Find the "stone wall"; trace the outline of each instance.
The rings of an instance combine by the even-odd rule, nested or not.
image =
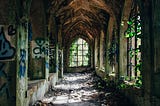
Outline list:
[[[27,94],[28,94],[26,106],[32,106],[36,101],[41,100],[42,100],[43,96],[44,98],[45,93],[46,93],[53,88],[56,84],[58,80],[58,73],[51,73],[48,79],[49,80],[45,79],[37,80],[29,81],[28,89]]]
[[[13,25],[0,25],[0,96],[0,105],[2,105],[6,104],[8,106],[12,104],[15,105],[16,101],[16,86],[15,88],[16,82],[16,77],[15,79],[16,73],[16,68],[17,70],[16,63],[16,50],[17,52],[16,45],[16,40],[17,30],[15,26]]]

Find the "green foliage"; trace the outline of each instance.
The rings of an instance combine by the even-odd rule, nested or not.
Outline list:
[[[117,55],[117,51],[118,47],[117,49],[117,43],[114,41],[112,41],[109,49],[108,50],[108,60],[110,65],[111,65],[115,64],[116,60],[117,59],[115,59],[118,54]]]
[[[70,49],[69,54],[70,52],[69,56],[70,64],[71,67],[80,66],[87,66],[89,63],[90,65],[89,60],[90,56],[90,52],[88,43],[84,40],[80,38],[76,40],[71,44],[69,51]],[[87,54],[86,52],[87,50]]]
[[[119,89],[124,89],[136,87],[141,88],[142,86],[142,76],[140,76],[136,78],[135,82],[133,82],[129,84],[124,82],[120,83],[117,87]],[[124,78],[129,80],[131,78]],[[133,77],[133,79],[134,79],[134,78]]]
[[[133,85],[137,87],[142,87],[142,76],[139,76],[136,80],[135,84]]]
[[[134,19],[132,18],[127,22],[128,24],[128,29],[126,30],[125,37],[127,38],[131,38],[135,36],[135,37],[140,38],[141,38],[141,24],[139,19],[138,21],[135,17]],[[135,29],[135,27],[136,27],[136,28]]]
[[[142,86],[142,82],[141,69],[142,64],[141,60],[141,56],[138,55],[141,55],[141,50],[140,48],[141,42],[140,42],[142,37],[141,28],[141,22],[139,14],[138,16],[135,17],[135,16],[131,18],[130,19],[127,23],[128,23],[128,28],[125,33],[125,37],[129,40],[130,50],[128,50],[129,57],[132,62],[132,58],[133,58],[137,59],[133,61],[136,61],[136,63],[134,67],[135,68],[134,70],[137,74],[138,77],[136,78],[131,79],[133,78],[132,77],[128,78],[124,78],[127,79],[129,80],[127,81],[132,80],[134,80],[135,82],[134,81],[133,86],[140,87]],[[131,41],[136,40],[137,43],[136,48],[135,45],[132,47],[133,43],[132,45],[133,42]],[[126,86],[127,85],[124,84],[120,85],[120,88],[126,88]],[[138,44],[139,47],[137,47]],[[131,69],[130,71],[132,71]]]
[[[125,89],[129,87],[130,86],[124,83],[122,83],[118,85],[118,89]]]

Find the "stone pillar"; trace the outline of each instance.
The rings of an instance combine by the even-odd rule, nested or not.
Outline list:
[[[93,41],[89,46],[90,46],[90,60],[91,68],[94,69],[95,69],[95,62],[94,58],[95,56],[94,51],[95,53],[94,49],[95,51],[94,46],[96,45],[93,45]]]
[[[94,58],[94,66],[97,71],[98,66],[99,68],[98,59],[98,38],[96,36],[94,43],[95,41],[94,45],[95,43],[94,48],[94,55],[95,53]]]
[[[16,105],[19,106],[27,106],[26,100],[28,95],[27,93],[28,85],[28,79],[27,75],[28,67],[28,29],[27,31],[28,27],[26,26],[28,26],[26,22],[25,22],[18,25],[17,30],[17,67],[16,84]]]
[[[108,24],[107,34],[106,37],[107,35],[106,40],[106,57],[105,64],[106,62],[105,66],[105,70],[106,74],[110,75],[109,74],[112,72],[112,68],[113,69],[109,63],[109,58],[108,60],[109,56],[108,58],[109,55],[108,54],[111,43],[112,37],[113,27],[114,23],[114,19],[110,17]]]
[[[150,4],[152,3],[146,3],[149,1],[147,1],[144,3],[143,4],[142,10],[143,9],[141,16],[142,14],[142,31],[143,35],[142,40],[142,72],[143,84],[144,94],[145,100],[149,100],[143,105],[150,106],[150,96],[152,91],[151,87],[152,89],[152,76],[154,64],[153,61],[153,55],[154,55],[152,50],[153,46],[152,29],[151,17],[149,16],[152,16],[152,12],[150,6],[151,8]]]
[[[128,75],[127,74],[127,71],[126,73],[127,69],[127,38],[125,36],[125,32],[128,26],[127,22],[129,18],[130,14],[131,8],[132,3],[131,0],[125,0],[124,9],[123,7],[122,17],[120,29],[119,45],[119,75],[120,73],[119,77],[124,76]]]
[[[45,53],[46,51],[45,58],[45,79],[48,79],[49,75],[49,68],[50,70],[49,63],[49,40],[50,39],[46,38],[46,42]]]
[[[61,55],[61,78],[63,78],[63,50],[62,48]]]
[[[152,40],[154,47],[152,47],[152,53],[154,53],[154,64],[153,79],[153,94],[158,97],[160,97],[160,91],[159,93],[160,85],[160,9],[159,11],[160,4],[160,0],[156,0],[152,1],[152,14],[153,12],[152,16],[153,22],[152,31],[153,31],[151,36],[154,38]]]
[[[55,68],[56,72],[55,75],[56,73],[56,83],[58,81],[58,77],[59,65],[59,61],[58,57],[59,57],[58,51],[59,47],[58,48],[58,43],[56,43],[56,53],[55,54],[56,58],[55,62],[56,60],[56,68],[55,66],[56,70]]]
[[[104,34],[103,30],[101,30],[100,37],[100,45],[99,43],[100,47],[99,52],[100,53],[99,57],[99,61],[100,67],[99,65],[100,70],[104,72],[105,71],[104,66]]]

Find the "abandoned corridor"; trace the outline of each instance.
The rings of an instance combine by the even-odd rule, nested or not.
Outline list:
[[[0,106],[31,106],[38,102],[48,102],[55,105],[106,105],[112,103],[120,104],[129,101],[136,106],[160,106],[160,48],[160,0],[0,0]],[[84,72],[88,70],[92,70],[92,73],[75,73],[78,72]],[[61,103],[60,99],[64,99],[65,103]],[[104,81],[101,86],[99,83]],[[50,94],[46,94],[49,90]],[[124,97],[124,101],[120,99]]]

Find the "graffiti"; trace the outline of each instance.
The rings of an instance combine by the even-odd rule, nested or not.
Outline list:
[[[50,46],[49,51],[49,60],[50,72],[53,73],[51,72],[56,72],[55,67],[56,69],[56,60],[55,55],[56,55],[55,51],[55,47],[54,46]]]
[[[15,48],[12,47],[10,43],[5,37],[4,29],[5,28],[1,27],[0,36],[0,60],[3,60],[12,59],[15,54]]]
[[[62,56],[62,51],[60,50],[58,50],[58,60],[59,58],[58,63],[59,64],[58,69],[61,70],[62,64],[62,60],[61,62]]]
[[[45,51],[45,55],[49,56],[49,46],[48,42],[46,42]]]
[[[10,85],[12,80],[10,75],[9,77],[8,75],[5,71],[5,64],[4,63],[0,63],[0,78],[4,77],[2,78],[4,78],[4,82],[3,83],[0,87],[0,95],[1,95],[5,93],[6,93],[8,99],[15,100],[15,97],[13,96],[11,96],[11,91],[9,87],[9,85]]]
[[[54,47],[50,47],[49,50],[49,52],[50,64],[53,64],[55,56],[55,51]]]
[[[25,76],[26,66],[26,51],[24,49],[20,49],[20,64],[19,62],[20,66],[20,69],[19,74],[20,78],[21,78]]]
[[[12,76],[9,75],[6,71],[7,67],[8,68],[5,63],[1,62],[9,59],[12,59],[14,57],[15,53],[15,51],[16,51],[14,47],[11,46],[11,41],[10,43],[11,36],[13,36],[16,32],[16,31],[13,27],[13,25],[10,25],[8,28],[8,32],[7,30],[3,30],[7,27],[0,26],[0,62],[1,60],[0,65],[0,95],[6,95],[7,99],[14,101],[15,101],[15,96],[13,96],[13,91],[11,89],[11,85],[13,85],[12,82],[13,82],[12,80]]]
[[[0,77],[5,76],[3,77],[7,78],[7,74],[5,73],[4,68],[5,64],[4,63],[0,63]]]
[[[9,25],[8,30],[8,35],[12,36],[16,34],[16,29],[12,26],[14,25]]]
[[[47,61],[45,65],[48,70],[49,68],[49,63]]]
[[[36,39],[34,45],[35,47],[33,49],[33,54],[34,56],[33,57],[38,59],[44,57],[46,55],[48,55],[48,44],[44,39],[40,38],[38,39]]]

